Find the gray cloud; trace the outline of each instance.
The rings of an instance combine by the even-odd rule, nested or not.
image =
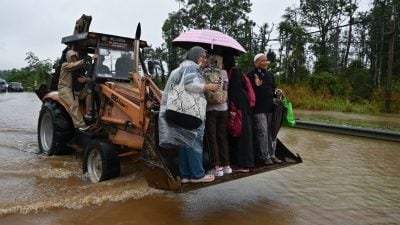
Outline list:
[[[173,0],[112,0],[104,1],[92,0],[78,1],[56,0],[0,0],[0,69],[22,68],[28,64],[24,61],[26,52],[32,51],[41,59],[49,59],[54,60],[59,57],[64,46],[60,42],[62,37],[72,34],[75,21],[83,14],[91,15],[93,18],[90,31],[113,34],[122,36],[133,37],[138,22],[142,22],[142,38],[155,47],[163,43],[161,29],[162,25],[169,13],[179,9],[179,5]],[[266,23],[278,23],[281,19],[284,9],[294,4],[298,4],[299,0],[253,0],[253,11],[250,16],[257,24]]]

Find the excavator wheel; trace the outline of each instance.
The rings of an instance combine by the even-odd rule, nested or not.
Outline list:
[[[83,172],[88,174],[89,179],[94,183],[100,182],[106,180],[116,177],[120,176],[120,162],[118,154],[113,144],[105,141],[97,140],[92,140],[85,152],[83,162]]]
[[[48,156],[54,155],[58,155],[67,153],[70,149],[65,144],[73,137],[74,131],[74,127],[71,118],[63,107],[63,106],[52,100],[46,100],[43,104],[41,108],[38,123],[38,140],[40,152]]]

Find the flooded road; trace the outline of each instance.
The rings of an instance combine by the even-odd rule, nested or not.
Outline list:
[[[137,167],[129,162],[124,162],[121,177],[97,184],[92,184],[82,179],[80,155],[48,157],[37,154],[38,150],[36,131],[36,125],[41,103],[33,93],[1,93],[0,98],[0,224],[167,224],[263,224],[307,225],[312,224],[400,224],[400,143],[298,129],[282,128],[278,137],[292,152],[299,153],[304,160],[302,164],[183,194],[172,193],[149,188]]]

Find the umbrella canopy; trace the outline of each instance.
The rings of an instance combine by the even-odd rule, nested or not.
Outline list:
[[[212,52],[220,53],[230,53],[236,55],[238,55],[242,53],[246,53],[246,51],[236,40],[229,36],[219,31],[203,29],[203,30],[194,29],[181,34],[172,41],[173,45],[187,49],[197,45],[202,47]]]

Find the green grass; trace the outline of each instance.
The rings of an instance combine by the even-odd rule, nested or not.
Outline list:
[[[305,109],[309,110],[328,111],[346,112],[363,113],[375,114],[380,112],[379,105],[372,103],[362,103],[364,104],[356,103],[352,103],[344,99],[337,98],[325,99],[319,96],[314,97],[302,98],[296,100],[288,97],[291,102],[295,108]]]
[[[325,91],[316,92],[306,85],[303,86],[299,85],[292,86],[286,85],[280,85],[279,88],[283,89],[286,96],[293,106],[295,115],[296,117],[296,109],[310,110],[315,111],[328,111],[350,113],[366,114],[375,115],[384,113],[384,91],[374,91],[371,100],[365,100],[361,102],[352,102],[342,96],[333,96]],[[398,123],[393,123],[382,121],[379,122],[375,121],[369,121],[358,119],[343,119],[335,117],[315,115],[302,115],[301,120],[311,121],[329,124],[345,125],[350,126],[366,128],[397,131],[400,131],[400,127]],[[395,117],[400,114],[400,92],[394,91],[392,94],[392,113]]]
[[[313,116],[311,117],[304,117],[300,120],[316,122],[327,124],[342,125],[356,127],[366,128],[382,130],[388,130],[393,131],[400,132],[400,128],[398,125],[394,125],[390,123],[381,123],[362,120],[351,120],[332,118],[325,118]]]
[[[317,92],[313,91],[310,87],[306,86],[295,86],[283,85],[278,88],[283,89],[287,98],[290,100],[294,108],[309,110],[324,111],[351,112],[358,113],[371,114],[384,113],[384,100],[382,91],[378,91],[374,92],[372,100],[365,100],[362,102],[351,102],[343,96],[333,96],[328,93],[324,92]],[[392,94],[392,113],[396,114],[400,114],[400,93],[396,92]]]

